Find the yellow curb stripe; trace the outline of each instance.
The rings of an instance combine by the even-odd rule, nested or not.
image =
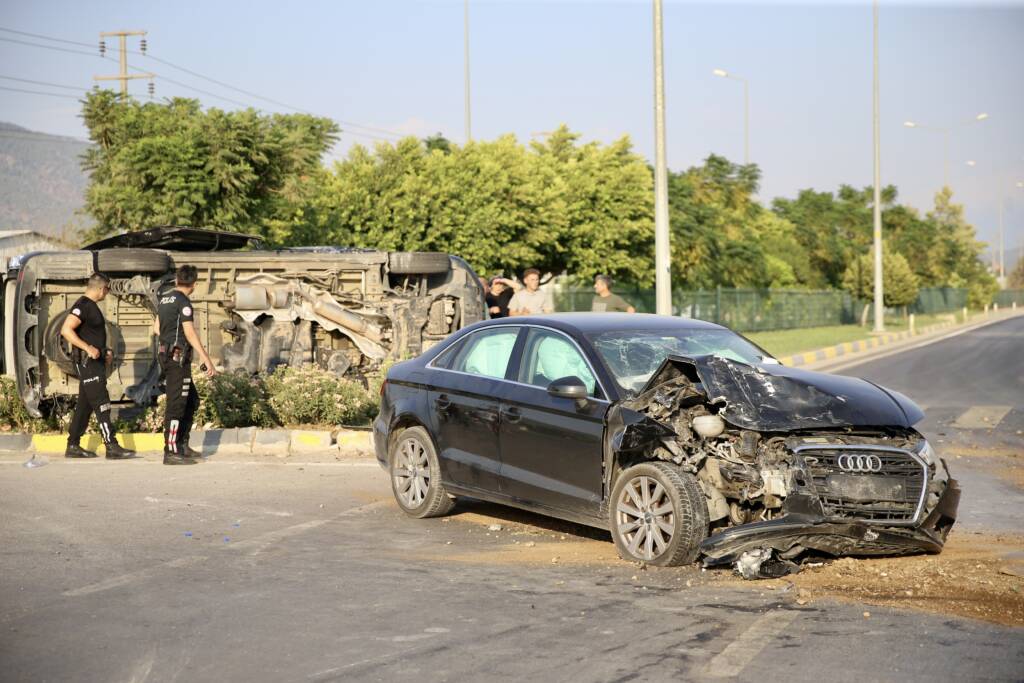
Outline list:
[[[826,359],[831,359],[837,357],[837,349],[835,346],[824,349],[824,354]]]
[[[117,434],[117,441],[125,448],[138,451],[159,451],[163,449],[164,443],[162,434],[143,433]],[[67,445],[67,434],[47,435],[35,434],[32,439],[32,445],[37,453],[64,453]],[[88,450],[105,452],[102,441],[98,435],[86,435],[82,440],[82,446]]]
[[[816,352],[812,351],[813,352],[806,352],[801,354],[803,359],[804,364],[807,364],[815,362],[817,358]]]

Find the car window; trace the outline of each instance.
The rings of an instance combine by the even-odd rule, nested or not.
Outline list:
[[[589,395],[596,396],[597,383],[594,375],[578,348],[562,334],[538,328],[530,328],[519,373],[519,382],[545,388],[554,380],[572,376],[579,378],[587,387]]]
[[[503,327],[499,329],[483,331],[471,335],[461,346],[450,366],[452,370],[496,378],[504,378],[510,357],[518,335],[519,327]]]
[[[458,354],[461,349],[465,344],[466,338],[462,338],[451,345],[437,356],[431,363],[432,367],[439,368],[450,369]]]

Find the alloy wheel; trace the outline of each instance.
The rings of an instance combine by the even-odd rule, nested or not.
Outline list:
[[[421,443],[415,439],[406,439],[395,455],[393,474],[395,485],[395,489],[404,504],[409,508],[417,508],[424,502],[430,483],[430,467],[428,457],[425,449]]]
[[[675,533],[674,513],[672,501],[665,487],[652,476],[637,476],[626,483],[622,490],[616,503],[616,531],[622,543],[634,557],[647,561],[653,560],[665,552]]]

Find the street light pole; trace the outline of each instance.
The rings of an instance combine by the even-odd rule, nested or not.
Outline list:
[[[722,69],[712,69],[713,75],[724,78],[735,80],[741,82],[743,86],[744,106],[744,165],[750,164],[749,143],[750,138],[749,131],[749,114],[750,110],[749,103],[749,80]]]
[[[874,0],[873,5],[873,169],[874,173],[873,214],[874,278],[874,332],[884,332],[884,305],[882,243],[881,205],[880,139],[879,71],[878,48],[879,43],[878,28],[879,11],[878,0]]]
[[[669,229],[667,189],[667,172],[665,130],[664,74],[663,55],[662,0],[653,0],[654,43],[655,109],[655,264],[656,286],[656,312],[660,315],[668,315],[672,314]]]
[[[950,126],[942,127],[925,125],[911,120],[905,121],[903,125],[908,128],[917,128],[941,133],[943,136],[943,147],[944,161],[943,165],[944,187],[949,187],[950,179],[950,148],[951,134],[955,128],[963,127],[977,123],[985,120],[990,116],[986,113],[982,112],[970,120],[961,122]]]
[[[471,109],[470,86],[470,62],[469,39],[469,0],[464,0],[464,108],[465,130],[465,140],[467,143],[471,141]]]

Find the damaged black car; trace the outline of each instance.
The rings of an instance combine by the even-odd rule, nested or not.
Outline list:
[[[491,501],[609,530],[622,558],[664,567],[702,560],[705,565],[732,565],[747,578],[779,576],[797,570],[801,561],[814,557],[893,555],[940,551],[955,520],[961,490],[915,425],[924,414],[908,397],[865,380],[785,367],[756,345],[724,327],[695,320],[649,315],[576,313],[486,321],[464,329],[417,358],[390,368],[374,430],[377,460],[389,473],[395,498],[406,513],[421,518],[446,514],[458,495]]]

